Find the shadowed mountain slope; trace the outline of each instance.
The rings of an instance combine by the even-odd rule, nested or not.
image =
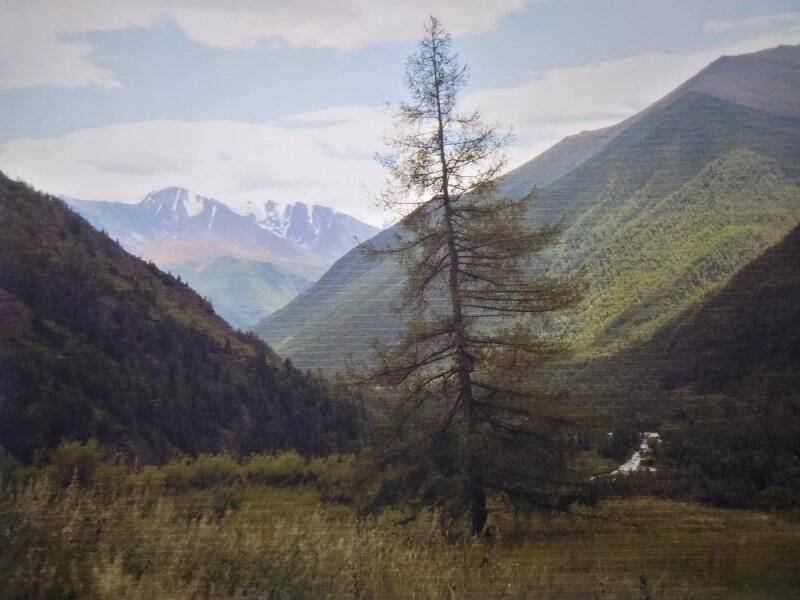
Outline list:
[[[612,413],[630,415],[632,406],[643,415],[662,414],[671,407],[670,394],[712,395],[723,394],[733,397],[782,398],[800,393],[800,280],[800,225],[772,247],[742,268],[729,282],[688,310],[682,312],[655,331],[649,339],[614,355],[561,365],[564,372],[556,374],[563,380],[569,380],[577,398],[617,406]]]
[[[63,440],[97,438],[108,447],[146,461],[163,459],[175,453],[268,451],[292,447],[311,455],[342,447],[353,435],[354,418],[350,410],[331,400],[323,383],[281,362],[269,348],[254,337],[234,332],[201,297],[180,281],[128,253],[56,199],[41,194],[0,174],[0,446],[15,456],[28,460],[36,449],[51,447]]]
[[[800,228],[795,228],[788,236],[739,272],[724,288],[695,310],[687,312],[660,330],[642,350],[662,372],[662,384],[669,390],[689,385],[701,392],[719,392],[758,381],[761,394],[768,394],[770,386],[800,391],[800,259]]]

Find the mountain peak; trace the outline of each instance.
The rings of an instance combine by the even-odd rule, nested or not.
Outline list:
[[[270,199],[259,206],[260,210],[247,213],[262,228],[299,246],[323,258],[333,261],[340,257],[358,243],[366,240],[378,233],[379,229],[362,222],[351,216],[326,206],[311,204],[302,201],[281,205]]]
[[[284,210],[284,214],[288,216],[296,215],[301,216],[307,216],[309,213],[309,208],[307,204],[301,201],[296,202],[288,204]]]
[[[332,263],[358,244],[378,233],[378,229],[331,208],[299,202],[284,204],[271,200],[243,203],[250,210],[245,213],[235,211],[224,202],[200,195],[186,188],[171,186],[150,192],[137,204],[90,202],[68,199],[69,203],[96,226],[109,232],[126,243],[134,251],[141,254],[147,248],[166,253],[147,256],[159,256],[164,263],[184,251],[164,244],[200,244],[193,250],[205,255],[223,252],[248,257],[267,257],[271,260],[296,260],[305,264]]]
[[[141,206],[154,214],[164,216],[169,215],[174,219],[184,219],[196,217],[205,211],[208,206],[214,205],[216,201],[199,195],[192,191],[181,187],[169,187],[151,192],[140,202]]]
[[[720,57],[659,102],[656,106],[672,101],[685,94],[692,91],[703,93],[745,106],[788,118],[800,118],[800,88],[798,84],[797,69],[800,64],[800,45],[783,45],[751,53]]]

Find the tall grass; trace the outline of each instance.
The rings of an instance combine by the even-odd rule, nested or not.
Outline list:
[[[609,502],[591,520],[562,517],[527,521],[496,520],[492,539],[449,542],[441,537],[432,518],[401,526],[395,513],[367,520],[357,519],[345,505],[323,504],[315,485],[348,465],[346,457],[310,462],[291,454],[256,458],[240,463],[227,456],[209,456],[131,472],[102,461],[81,476],[59,477],[69,467],[57,463],[18,475],[3,493],[0,514],[0,597],[5,599],[68,598],[265,598],[269,599],[328,598],[378,599],[413,598],[469,599],[474,598],[790,598],[800,587],[800,526],[777,517],[741,511],[723,511],[650,498]],[[82,453],[64,451],[59,460],[68,462]]]

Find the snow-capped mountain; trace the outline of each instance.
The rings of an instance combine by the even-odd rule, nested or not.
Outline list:
[[[79,200],[63,198],[96,227],[106,231],[131,251],[165,266],[188,258],[198,259],[228,256],[317,264],[324,262],[311,252],[260,226],[249,217],[235,212],[221,201],[202,196],[184,188],[172,187],[152,192],[137,204]]]
[[[173,262],[187,258],[229,256],[329,265],[358,244],[374,236],[379,230],[348,215],[327,207],[299,202],[282,206],[270,200],[247,214],[240,214],[221,201],[200,195],[185,188],[170,187],[149,193],[139,204],[79,200],[65,197],[65,201],[97,227],[106,231],[131,251],[161,263]],[[168,256],[174,253],[174,261]]]
[[[149,193],[140,203],[132,204],[62,198],[95,227],[104,230],[131,252],[181,276],[193,287],[210,298],[221,315],[238,328],[254,323],[291,299],[314,281],[335,261],[357,244],[373,236],[378,230],[347,215],[326,207],[297,203],[282,207],[271,201],[256,209],[262,214],[240,214],[221,201],[200,195],[183,188],[171,187]]]
[[[140,203],[142,207],[156,215],[163,215],[167,218],[175,220],[184,220],[199,216],[208,209],[214,211],[219,202],[209,198],[202,197],[187,189],[175,187],[171,187],[149,193]]]
[[[248,213],[261,227],[310,251],[316,255],[333,262],[358,244],[376,235],[380,230],[351,216],[328,207],[317,205],[309,206],[301,201],[282,206],[273,201],[266,201],[259,214],[252,212]]]

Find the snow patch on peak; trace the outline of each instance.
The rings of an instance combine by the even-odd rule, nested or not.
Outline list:
[[[263,216],[259,222],[262,227],[272,232],[281,237],[284,237],[287,226],[288,219],[286,217],[288,206],[283,208],[276,202],[271,200],[266,202],[263,209]]]
[[[197,216],[205,210],[206,203],[206,199],[190,191],[185,191],[187,192],[182,198],[185,211],[190,218]]]
[[[175,219],[196,217],[205,211],[207,205],[214,202],[185,188],[171,187],[151,192],[141,201],[141,205],[157,215],[167,212],[171,213],[171,217]]]
[[[306,248],[311,247],[324,232],[335,227],[338,220],[350,226],[365,226],[352,217],[327,206],[311,205],[298,201],[293,203],[281,204],[272,199],[262,203],[246,202],[246,215],[252,219],[262,228]]]

